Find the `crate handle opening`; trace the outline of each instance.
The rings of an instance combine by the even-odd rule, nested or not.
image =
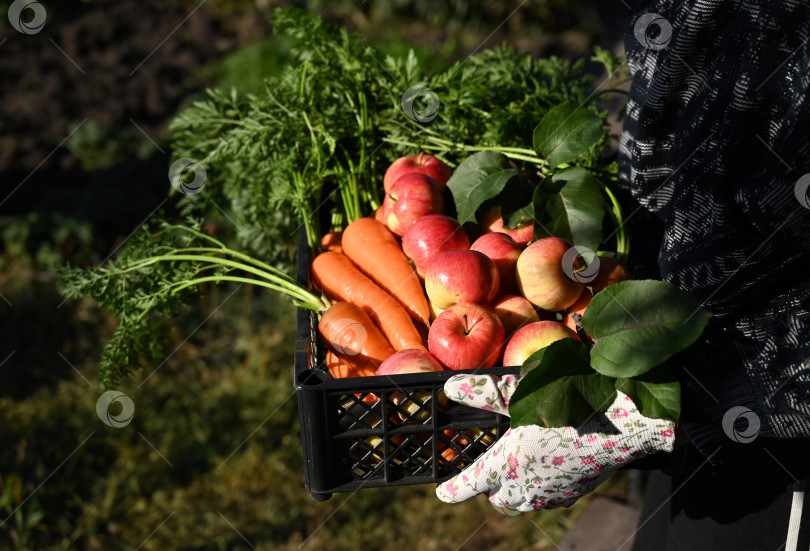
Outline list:
[[[322,370],[318,369],[306,369],[299,373],[296,378],[299,386],[316,386],[325,383],[327,379],[326,373]]]

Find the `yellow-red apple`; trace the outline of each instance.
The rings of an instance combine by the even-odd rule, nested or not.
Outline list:
[[[528,300],[521,296],[513,295],[504,295],[494,301],[490,307],[499,318],[504,326],[507,340],[521,327],[527,324],[540,321],[540,319],[534,307]]]
[[[469,250],[469,241],[465,231],[456,220],[449,217],[437,214],[433,214],[422,217],[415,221],[405,233],[402,239],[402,250],[413,262],[420,277],[424,278],[430,261],[439,253],[452,250]]]
[[[429,301],[430,313],[430,320],[431,322],[437,318],[444,310],[444,309],[437,308],[433,303]]]
[[[491,303],[497,295],[499,287],[499,274],[497,268],[492,260],[482,253],[475,251],[446,251],[435,256],[431,261],[428,267],[425,279],[425,288],[431,303],[437,308],[446,309],[455,304],[465,302],[485,305]]]
[[[549,320],[532,323],[522,327],[509,339],[504,352],[504,366],[521,366],[532,354],[554,342],[566,338],[579,339],[575,332],[558,322]]]
[[[580,257],[573,257],[572,266],[563,266],[563,258],[572,245],[565,240],[555,237],[546,237],[534,242],[522,252],[517,263],[517,281],[521,294],[537,307],[550,311],[558,311],[569,307],[579,298],[586,283],[576,280],[574,271],[584,266]]]
[[[431,177],[437,184],[441,190],[444,190],[448,181],[452,174],[451,170],[445,163],[433,156],[422,153],[415,155],[402,157],[393,162],[386,171],[383,182],[385,191],[388,192],[393,185],[395,181],[406,174],[413,173],[421,173]]]
[[[495,264],[498,269],[500,280],[499,296],[517,293],[516,272],[516,266],[522,250],[508,234],[497,232],[490,232],[480,237],[468,248],[482,253],[489,257]]]
[[[500,356],[505,336],[503,325],[497,315],[484,306],[468,303],[461,303],[452,306],[439,315],[431,325],[428,338],[428,349],[445,367],[453,370],[493,367]]]

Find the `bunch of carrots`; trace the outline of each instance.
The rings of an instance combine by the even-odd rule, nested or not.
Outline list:
[[[326,366],[334,377],[373,376],[381,363],[395,352],[410,349],[425,350],[430,311],[427,299],[420,280],[394,235],[384,224],[372,218],[361,218],[349,224],[341,234],[327,234],[323,241],[325,251],[316,257],[311,266],[312,280],[315,286],[336,303],[323,314],[319,323],[319,331],[329,349]]]

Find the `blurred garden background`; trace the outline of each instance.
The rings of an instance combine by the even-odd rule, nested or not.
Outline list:
[[[157,0],[77,1],[42,0],[48,18],[40,32],[25,35],[11,26],[7,14],[13,2],[0,2],[0,364],[0,549],[187,550],[259,549],[263,550],[474,549],[552,549],[583,511],[588,498],[571,508],[515,517],[500,516],[483,497],[454,507],[439,503],[430,486],[366,490],[315,503],[304,490],[298,419],[292,381],[295,311],[290,302],[267,290],[218,286],[171,324],[169,355],[152,373],[142,372],[118,386],[135,403],[135,419],[125,428],[107,427],[94,410],[100,393],[97,365],[104,340],[112,334],[116,320],[90,300],[66,300],[58,293],[56,268],[66,263],[87,267],[105,262],[155,211],[175,212],[167,172],[172,155],[168,123],[210,86],[243,94],[259,90],[289,56],[289,43],[274,35],[269,15],[278,5],[297,5],[362,35],[383,54],[402,55],[412,47],[426,68],[438,68],[504,42],[540,57],[589,58],[595,45],[618,52],[631,10],[622,0],[596,1],[349,0],[292,2],[269,0]],[[620,474],[599,493],[626,500],[628,475]],[[235,232],[228,211],[210,214],[221,238]],[[589,62],[588,69],[604,79],[604,68]]]

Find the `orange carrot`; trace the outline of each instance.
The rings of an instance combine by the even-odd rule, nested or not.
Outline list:
[[[321,337],[332,351],[344,357],[352,357],[352,363],[360,365],[371,363],[375,369],[384,361],[395,352],[388,340],[374,324],[368,315],[359,307],[349,302],[336,302],[323,314],[318,326]]]
[[[345,255],[328,251],[317,256],[312,265],[312,276],[314,284],[330,298],[352,303],[361,308],[383,332],[395,350],[416,349],[426,350],[424,343],[412,320],[401,304],[367,277]]]
[[[341,242],[342,240],[342,232],[331,232],[324,235],[321,240],[321,246],[323,250],[336,252],[343,253],[343,250]]]
[[[440,465],[444,465],[453,461],[458,455],[454,448],[445,444],[440,437],[437,443],[437,448],[439,451],[441,458],[437,460]],[[433,433],[417,433],[416,436],[423,444],[428,444],[433,436]],[[448,439],[452,439],[457,434],[451,430],[444,430],[443,433]],[[429,446],[422,449],[422,456],[429,458],[432,456]],[[466,441],[460,438],[457,442],[463,446],[467,445]]]
[[[370,218],[361,218],[349,224],[343,233],[342,243],[345,254],[367,275],[398,300],[415,320],[428,326],[430,314],[427,298],[417,274],[392,232],[383,224]]]
[[[339,356],[331,351],[327,351],[326,356],[326,365],[328,370],[333,377],[338,378],[373,376],[376,372],[377,367],[370,361],[361,361],[356,363],[351,359],[344,356]]]

